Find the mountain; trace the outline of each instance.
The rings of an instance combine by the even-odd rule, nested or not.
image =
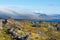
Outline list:
[[[17,11],[8,9],[9,10],[0,10],[0,19],[5,19],[9,18],[18,19],[27,19],[40,20],[51,20],[56,19],[60,19],[60,14],[49,15],[41,13],[36,13],[34,12],[30,13],[20,12],[22,11],[18,12]]]
[[[52,19],[49,15],[41,13],[35,13],[35,15],[36,15],[40,18],[44,19],[45,21],[47,19],[48,20]]]
[[[0,19],[6,19],[10,17],[6,15],[6,13],[0,11]]]
[[[60,19],[60,14],[55,14],[51,15],[48,15],[54,19]]]
[[[60,14],[53,14],[49,15],[41,13],[35,13],[35,16],[36,14],[39,18],[43,18],[45,21],[45,19],[49,20],[56,19],[60,19]]]
[[[0,11],[0,19],[5,19],[9,18],[18,19],[40,19],[38,17],[32,14],[27,13],[29,14],[19,13],[13,10],[8,10],[6,11]]]

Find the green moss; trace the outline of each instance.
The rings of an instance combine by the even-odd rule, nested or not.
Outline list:
[[[6,33],[5,30],[0,30],[0,40],[12,40],[11,36]]]

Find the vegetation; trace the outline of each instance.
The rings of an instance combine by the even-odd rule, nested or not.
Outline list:
[[[24,38],[24,37],[27,38],[26,40],[60,40],[60,31],[59,30],[57,30],[57,27],[60,27],[60,26],[57,25],[60,25],[60,23],[52,23],[52,22],[51,23],[48,22],[48,23],[47,22],[32,22],[27,20],[24,21],[24,20],[21,20],[21,21],[15,21],[15,20],[12,21],[12,20],[8,20],[9,22],[7,24],[2,24],[3,29],[0,29],[0,40],[17,40],[17,37],[20,37],[21,40],[23,40],[21,38]],[[26,35],[28,35],[28,37]],[[12,23],[13,22],[13,24]],[[12,25],[14,25],[12,26]],[[8,33],[8,32],[10,32]],[[10,21],[11,21],[11,22]],[[11,30],[12,30],[12,31]],[[11,32],[11,33],[10,33]],[[25,36],[26,36],[26,37]],[[15,38],[15,39],[14,39]]]

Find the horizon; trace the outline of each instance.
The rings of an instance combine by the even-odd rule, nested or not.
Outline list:
[[[25,12],[26,10],[26,13],[33,12],[41,13],[46,14],[60,14],[60,0],[1,0],[0,3],[0,12],[1,10],[4,11],[8,11],[5,9],[10,9],[18,12],[22,12],[20,11]],[[23,14],[24,14],[24,13],[23,12]]]

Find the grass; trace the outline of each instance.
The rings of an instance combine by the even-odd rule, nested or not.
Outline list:
[[[33,23],[32,23],[28,21],[26,22],[27,21],[23,21],[21,22],[25,24],[21,24],[17,22],[19,25],[17,26],[21,27],[21,25],[23,30],[17,30],[16,31],[18,34],[23,35],[30,32],[31,33],[28,38],[28,40],[50,40],[48,39],[53,38],[57,40],[60,40],[60,31],[57,31],[55,25],[54,27],[54,23],[50,23],[42,22],[38,24],[42,27],[32,27]],[[4,24],[2,25],[3,29],[1,30],[0,31],[0,40],[12,40],[12,36],[6,33],[5,28],[6,28]],[[19,20],[19,22],[20,22],[20,21]],[[16,23],[16,25],[17,25],[17,24]],[[24,28],[25,29],[23,29],[23,28]]]

